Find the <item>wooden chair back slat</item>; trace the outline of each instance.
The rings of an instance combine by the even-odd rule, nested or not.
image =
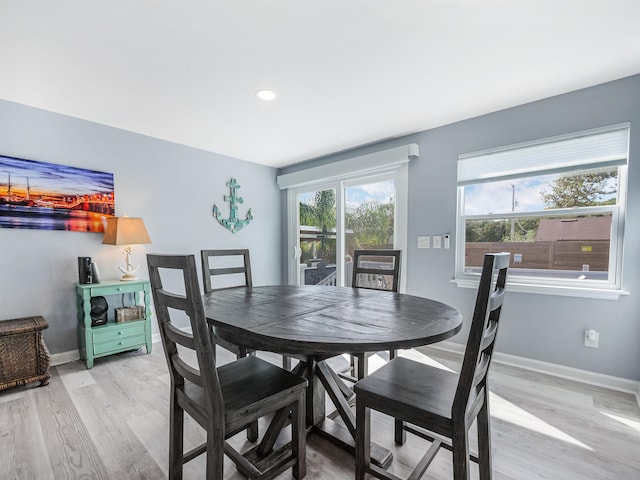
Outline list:
[[[488,309],[492,312],[498,309],[503,304],[505,291],[503,290],[499,290],[494,293],[490,298],[489,305]]]
[[[485,333],[482,339],[482,342],[480,346],[480,351],[483,352],[492,345],[494,341],[497,333],[498,323],[494,321],[490,321]]]
[[[188,306],[185,297],[174,293],[163,290],[158,290],[157,295],[163,308],[172,308],[177,310],[186,311],[188,310]]]
[[[484,353],[480,355],[480,359],[477,365],[474,373],[474,377],[472,381],[472,390],[478,386],[483,383],[489,367],[491,359],[491,355],[485,354]]]
[[[192,335],[180,329],[169,323],[164,325],[165,333],[168,339],[173,342],[191,350],[195,350],[195,345],[194,340]]]
[[[172,359],[172,363],[176,371],[185,379],[201,387],[203,387],[202,377],[199,370],[195,368],[191,365],[186,363],[179,355],[175,355]]]
[[[227,268],[223,268],[209,269],[209,274],[212,275],[226,275],[242,273],[244,274],[246,270],[244,267],[225,267]]]

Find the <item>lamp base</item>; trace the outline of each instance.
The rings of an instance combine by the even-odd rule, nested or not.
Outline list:
[[[121,266],[118,267],[123,274],[120,280],[123,281],[127,281],[138,280],[137,274],[138,266],[131,265],[129,255],[127,255],[127,260],[124,268]]]

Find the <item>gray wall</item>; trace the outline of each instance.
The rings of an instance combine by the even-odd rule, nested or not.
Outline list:
[[[0,154],[22,158],[112,172],[115,176],[116,214],[142,217],[153,243],[134,247],[133,263],[140,265],[139,276],[147,278],[145,253],[198,253],[201,248],[250,248],[254,281],[255,285],[279,283],[281,276],[280,233],[281,213],[280,197],[275,180],[275,169],[226,157],[85,121],[0,100]],[[117,266],[123,263],[122,247],[101,244],[102,234],[0,228],[0,319],[34,315],[43,315],[50,324],[44,339],[52,354],[77,350],[75,297],[73,283],[77,281],[77,256],[91,256],[97,261],[103,278],[119,278]],[[214,202],[227,217],[228,206],[222,196],[229,193],[225,184],[231,176],[237,178],[242,187],[238,193],[245,199],[238,212],[243,218],[248,208],[253,208],[254,220],[248,227],[234,235],[218,225],[211,213]]]
[[[510,293],[503,311],[503,321],[496,348],[500,352],[634,380],[640,380],[640,264],[639,259],[640,237],[640,74],[632,77],[501,111],[386,142],[312,161],[279,171],[286,173],[412,142],[420,144],[420,157],[409,165],[409,206],[407,291],[412,294],[430,297],[452,304],[461,309],[467,319],[471,317],[475,292],[471,289],[460,288],[450,281],[454,274],[455,250],[417,249],[417,235],[451,233],[453,245],[456,222],[456,166],[458,154],[552,136],[622,122],[632,122],[629,170],[629,187],[623,274],[623,288],[631,292],[631,296],[622,296],[617,301],[518,293]],[[590,328],[600,331],[600,348],[594,349],[583,347],[583,331]],[[462,343],[466,342],[467,328],[452,340]]]

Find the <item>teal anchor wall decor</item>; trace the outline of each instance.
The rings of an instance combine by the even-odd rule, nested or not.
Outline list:
[[[230,189],[230,195],[224,195],[224,202],[229,202],[230,208],[230,217],[227,219],[221,218],[219,209],[214,203],[213,210],[213,215],[220,224],[235,234],[238,231],[248,225],[253,218],[253,214],[251,209],[249,209],[244,220],[238,218],[238,208],[237,203],[241,204],[244,202],[243,198],[238,196],[237,191],[241,187],[237,182],[235,178],[231,178],[226,184]]]

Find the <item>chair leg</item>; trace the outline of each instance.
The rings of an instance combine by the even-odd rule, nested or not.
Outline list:
[[[461,423],[454,423],[452,429],[453,429],[452,444],[454,480],[470,480],[469,457],[468,426],[463,422]]]
[[[257,421],[253,421],[247,428],[247,440],[251,442],[256,442],[259,436],[258,423]],[[247,351],[247,349],[241,346],[236,356],[238,360],[247,356],[248,355],[254,355],[255,357],[256,351]]]
[[[395,444],[401,446],[406,442],[406,432],[404,428],[404,422],[399,419],[395,419],[394,424],[394,438]],[[391,361],[398,356],[398,351],[393,349],[389,351],[389,357]]]
[[[292,474],[295,479],[303,479],[306,475],[306,438],[305,415],[304,404],[305,406],[305,392],[303,391],[296,402],[293,403],[291,416],[292,422],[292,452],[297,462],[293,465]]]
[[[366,472],[371,462],[370,453],[370,409],[366,407],[364,402],[356,398],[356,469],[355,480],[364,480]]]
[[[248,426],[247,431],[247,440],[251,442],[255,442],[258,440],[259,434],[258,427],[258,423],[259,422],[255,421]]]
[[[178,406],[175,400],[175,395],[172,391],[170,402],[170,421],[169,444],[169,480],[182,480],[183,475],[183,464],[184,412],[182,408]]]
[[[394,424],[394,439],[396,445],[403,445],[406,441],[406,432],[404,428],[404,421],[397,419],[395,419]]]
[[[492,476],[491,440],[490,416],[488,396],[484,400],[484,404],[478,414],[477,419],[478,447],[478,456],[479,476],[480,480],[491,480]]]
[[[209,422],[207,430],[206,470],[206,480],[219,480],[223,478],[224,462],[224,437],[223,439],[224,433],[211,422]]]
[[[357,380],[361,380],[367,376],[368,372],[368,358],[369,356],[365,353],[360,353],[353,356],[357,358],[356,367],[356,376]]]
[[[349,373],[351,377],[356,378],[357,366],[358,364],[357,359],[355,355],[350,355],[350,368]]]

